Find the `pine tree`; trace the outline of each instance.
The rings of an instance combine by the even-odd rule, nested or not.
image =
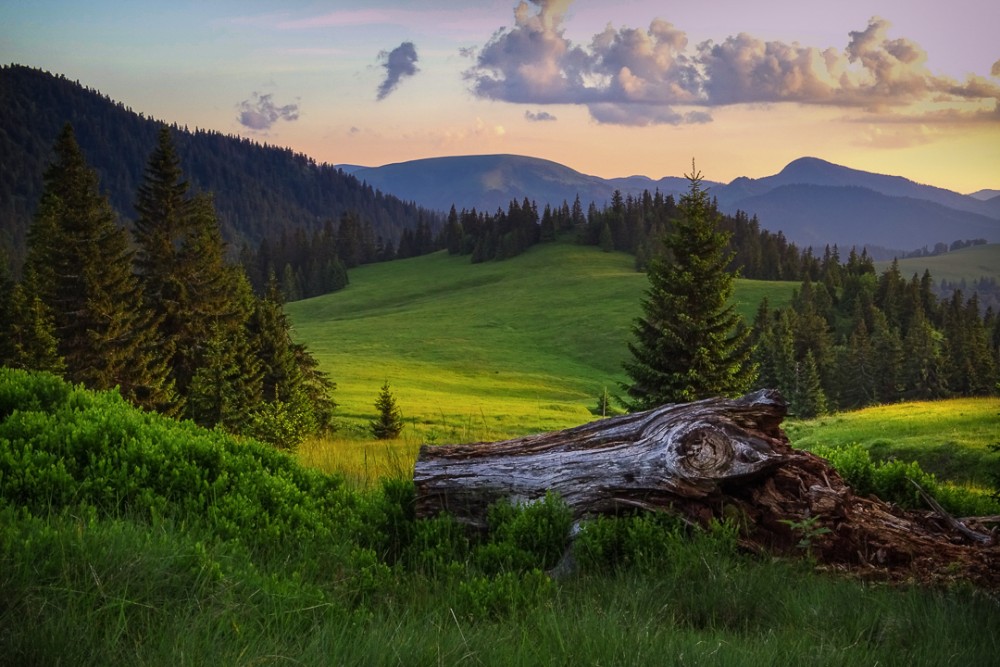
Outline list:
[[[750,360],[749,329],[728,301],[733,291],[734,277],[726,268],[733,256],[726,251],[728,235],[718,230],[719,216],[702,187],[702,176],[693,170],[689,177],[690,191],[682,197],[679,208],[680,216],[664,243],[671,257],[661,256],[651,259],[647,272],[650,285],[641,304],[643,315],[635,320],[632,330],[635,340],[627,345],[632,357],[623,365],[632,382],[621,385],[628,397],[623,401],[630,410],[647,409],[663,403],[689,401],[716,395],[735,395],[748,390],[757,372]]]
[[[245,433],[261,401],[261,380],[260,365],[243,330],[234,332],[220,324],[215,324],[204,344],[204,363],[195,371],[189,386],[186,407],[186,415],[198,424],[208,428],[220,426],[233,433]]]
[[[370,429],[376,439],[392,439],[397,438],[404,425],[402,413],[397,405],[395,397],[392,393],[387,379],[382,386],[374,406],[378,412],[378,417],[370,422]]]
[[[66,361],[66,378],[94,389],[120,388],[122,394],[136,404],[154,410],[173,404],[174,390],[165,367],[157,355],[156,320],[143,306],[143,293],[132,272],[131,256],[125,232],[116,225],[114,214],[106,197],[99,193],[97,175],[86,163],[70,126],[66,125],[55,145],[55,160],[45,173],[43,194],[29,234],[29,251],[26,267],[36,278],[38,296],[53,315],[59,355]]]
[[[335,387],[325,374],[318,370],[318,364],[303,345],[294,343],[291,337],[291,325],[283,306],[283,302],[276,278],[272,273],[266,296],[257,301],[247,327],[250,343],[261,369],[261,392],[262,402],[257,412],[258,417],[252,429],[255,436],[276,445],[290,447],[295,445],[306,435],[328,427],[334,405],[328,394]]]
[[[874,352],[865,319],[858,313],[855,326],[843,351],[839,366],[841,375],[839,393],[839,404],[841,408],[853,409],[863,407],[874,403],[876,399],[876,385]]]
[[[53,315],[36,292],[34,275],[30,268],[26,266],[24,278],[21,283],[14,285],[8,308],[6,324],[0,332],[3,336],[4,359],[0,359],[0,365],[29,370],[38,370],[61,374],[65,371],[65,362],[58,352],[58,341],[55,335],[55,324]]]
[[[944,361],[941,350],[941,336],[933,328],[924,315],[922,309],[917,309],[911,322],[904,344],[905,353],[900,378],[903,389],[902,398],[910,400],[929,400],[943,397],[948,395]]]
[[[208,359],[205,343],[220,328],[218,335],[234,337],[249,315],[248,305],[239,303],[237,280],[239,271],[225,263],[225,248],[211,195],[204,194],[189,197],[169,130],[164,126],[160,131],[158,145],[150,157],[143,181],[137,193],[136,210],[140,213],[133,230],[137,248],[136,266],[150,309],[157,317],[161,359],[167,366],[178,393],[175,409],[182,410],[193,377],[201,366],[212,361]]]
[[[790,407],[790,413],[800,418],[808,419],[827,413],[827,400],[820,381],[820,377],[815,360],[811,351],[807,351],[804,361],[797,365],[795,389],[789,399]]]

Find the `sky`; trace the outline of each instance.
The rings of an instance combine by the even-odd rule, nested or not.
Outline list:
[[[246,137],[299,151],[321,162],[373,166],[436,156],[505,153],[549,159],[604,178],[640,174],[655,178],[688,174],[693,161],[706,180],[727,182],[739,176],[762,177],[776,173],[797,157],[813,156],[858,169],[901,176],[961,192],[1000,187],[1000,3],[995,0],[684,0],[460,0],[268,1],[0,0],[0,62],[32,66],[65,76],[159,120]]]

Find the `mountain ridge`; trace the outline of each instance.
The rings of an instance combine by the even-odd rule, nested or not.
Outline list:
[[[801,245],[871,245],[900,250],[912,250],[960,239],[981,238],[1000,242],[1000,198],[983,200],[934,186],[920,184],[903,177],[862,171],[809,156],[795,159],[776,174],[760,178],[738,177],[729,183],[705,182],[710,194],[726,214],[741,211],[758,216],[763,227],[775,232],[782,231],[789,240]],[[670,176],[656,180],[641,175],[607,179],[586,174],[549,160],[517,155],[492,154],[427,158],[359,169],[351,173],[368,184],[430,208],[465,208],[491,211],[526,197],[541,206],[572,202],[578,194],[585,207],[591,200],[600,205],[609,202],[615,189],[625,196],[639,196],[645,190],[660,190],[663,194],[678,196],[687,191],[688,179]],[[819,195],[824,205],[808,200],[809,195]]]

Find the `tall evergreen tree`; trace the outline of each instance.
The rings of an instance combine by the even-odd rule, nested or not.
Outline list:
[[[306,434],[328,428],[334,404],[329,394],[335,385],[317,368],[318,364],[303,345],[294,343],[291,337],[291,324],[284,310],[282,298],[277,280],[272,273],[266,296],[257,301],[247,327],[250,343],[261,370],[261,390],[262,402],[252,429],[254,436],[281,446],[295,446]]]
[[[161,344],[160,351],[178,392],[178,408],[182,407],[190,390],[192,378],[201,366],[208,362],[206,342],[214,335],[235,337],[249,314],[250,306],[240,302],[237,282],[239,270],[228,265],[225,259],[225,247],[211,196],[203,193],[189,198],[169,129],[162,127],[158,144],[150,158],[143,181],[137,193],[136,210],[140,213],[133,229],[137,248],[136,267],[150,308],[157,318]]]
[[[623,365],[632,382],[621,385],[628,396],[622,401],[631,410],[647,409],[663,403],[695,400],[716,395],[733,395],[747,391],[757,372],[750,360],[749,329],[728,301],[733,291],[734,276],[726,270],[733,254],[726,251],[728,235],[718,230],[719,215],[702,186],[702,176],[693,169],[689,177],[690,189],[681,199],[678,218],[664,244],[670,256],[653,257],[646,272],[650,285],[641,304],[643,315],[635,320],[632,330],[635,340],[627,344],[632,357]]]
[[[867,326],[858,306],[856,310],[855,327],[842,353],[842,357],[838,366],[841,374],[839,386],[839,403],[841,407],[852,409],[866,406],[875,402],[876,396],[875,357]]]
[[[812,418],[827,413],[827,401],[825,393],[821,385],[819,372],[811,350],[806,353],[805,359],[797,364],[794,390],[789,398],[790,408],[790,413],[801,418]]]
[[[173,388],[165,367],[157,355],[155,319],[143,306],[142,290],[133,273],[126,233],[117,226],[109,201],[99,193],[97,175],[86,163],[70,126],[66,125],[55,144],[55,160],[45,173],[43,193],[29,235],[29,251],[26,266],[36,278],[39,298],[52,312],[59,354],[65,360],[67,378],[98,390],[119,387],[124,396],[138,405],[158,410],[173,403]]]
[[[904,342],[905,353],[901,370],[902,398],[910,400],[929,400],[946,396],[947,392],[946,374],[941,349],[941,336],[931,325],[925,316],[922,309],[916,309]]]

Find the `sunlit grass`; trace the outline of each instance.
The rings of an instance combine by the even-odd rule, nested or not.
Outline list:
[[[343,291],[287,305],[298,339],[306,343],[337,385],[338,423],[349,430],[362,429],[374,415],[374,400],[383,382],[388,380],[404,415],[418,436],[461,443],[470,429],[483,432],[487,439],[565,428],[594,419],[590,411],[604,387],[614,394],[625,377],[621,367],[647,282],[645,275],[635,271],[633,257],[566,243],[543,244],[512,260],[471,265],[467,256],[452,257],[443,252],[407,260],[365,266],[351,271],[351,284]],[[776,305],[787,304],[796,283],[739,281],[733,303],[749,321],[763,295]]]
[[[991,277],[1000,279],[1000,244],[992,244],[973,246],[931,257],[916,257],[899,260],[899,270],[908,281],[913,274],[922,275],[925,270],[929,270],[935,281],[946,280],[959,283],[963,279],[970,283],[982,277]],[[890,266],[891,261],[876,262],[876,269],[881,273]]]
[[[997,456],[987,449],[990,444],[1000,444],[1000,397],[986,397],[903,403],[872,407],[852,412],[840,413],[807,421],[790,421],[784,427],[794,445],[807,449],[816,445],[839,446],[857,443],[866,446],[877,459],[895,458],[906,461],[917,461],[923,469],[940,477],[975,487],[987,487],[992,481],[991,476],[997,472]]]

